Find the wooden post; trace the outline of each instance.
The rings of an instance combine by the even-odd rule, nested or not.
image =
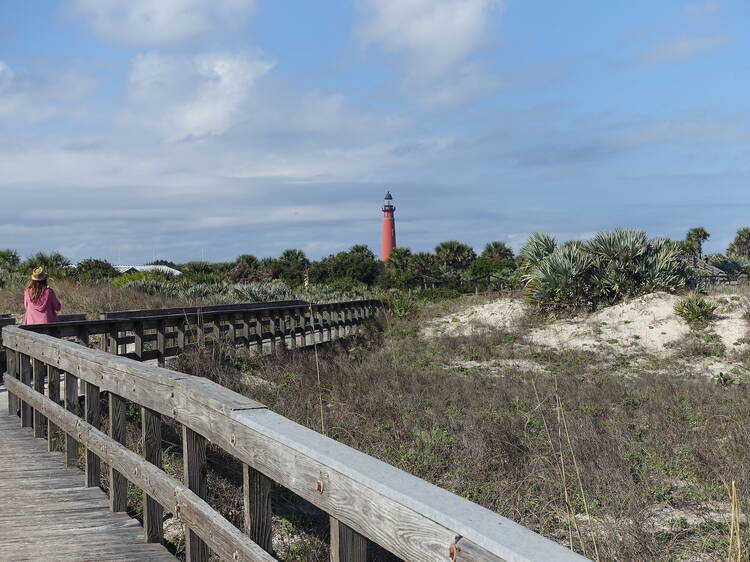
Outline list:
[[[166,342],[166,331],[165,320],[159,320],[157,330],[157,340],[158,362],[158,366],[164,366],[165,362]]]
[[[272,521],[271,498],[272,481],[253,468],[243,463],[244,505],[244,525],[245,533],[256,543],[272,555]]]
[[[100,422],[100,392],[99,387],[87,382],[85,384],[85,420],[99,430]],[[100,484],[100,460],[98,456],[88,449],[86,451],[86,462],[85,466],[86,482],[87,487],[98,487]]]
[[[6,371],[10,377],[18,378],[17,365],[18,365],[17,358],[17,352],[13,350],[7,350],[6,355]],[[12,416],[16,415],[17,410],[16,401],[16,397],[12,393],[8,392],[8,414]]]
[[[285,314],[283,311],[276,314],[276,324],[280,339],[280,346],[281,350],[286,351],[289,347],[287,340],[287,332],[285,318]]]
[[[346,525],[331,516],[330,518],[331,562],[366,562],[367,558],[367,539]]]
[[[276,342],[277,338],[276,329],[276,325],[274,315],[271,311],[268,314],[269,331],[270,337],[270,354],[275,357],[276,351]]]
[[[55,404],[60,404],[60,381],[61,371],[53,366],[48,366],[48,396]],[[48,418],[47,426],[48,451],[53,452],[55,449],[55,440],[57,436],[57,428]]]
[[[242,345],[249,348],[249,315],[244,311],[241,315],[241,329],[240,336],[242,340]]]
[[[32,369],[31,360],[29,356],[25,354],[20,354],[20,379],[22,383],[28,386],[31,386],[32,376]],[[22,427],[32,427],[33,423],[33,411],[30,405],[22,401],[21,404],[21,417]]]
[[[119,355],[120,347],[118,343],[120,332],[119,332],[116,324],[109,327],[108,334],[109,332],[108,343],[109,341],[108,353],[115,355]]]
[[[126,441],[126,404],[123,398],[109,391],[109,424],[110,438],[124,445]],[[125,477],[110,466],[109,471],[109,491],[110,507],[113,512],[122,512],[127,510],[127,499],[128,483]]]
[[[100,345],[100,349],[105,352],[109,352],[109,348],[110,344],[108,340],[109,338],[109,327],[104,325],[103,330],[104,330],[101,336]]]
[[[134,326],[133,332],[134,334],[134,352],[138,361],[142,361],[143,359],[144,330],[142,321],[138,321]]]
[[[157,412],[143,407],[141,408],[143,449],[144,458],[149,462],[160,468],[162,464],[162,442],[161,415]],[[145,499],[143,513],[143,522],[146,543],[157,543],[161,542],[163,535],[162,514],[163,508],[157,501],[144,493]]]
[[[77,416],[80,415],[79,410],[78,395],[79,397],[78,378],[70,373],[65,373],[65,406],[67,410]],[[76,467],[78,464],[78,442],[70,435],[66,433],[65,438],[65,443],[66,465],[69,467]]]
[[[176,333],[176,344],[179,350],[180,351],[184,350],[186,346],[185,329],[185,320],[180,319],[175,327]]]
[[[254,315],[256,336],[256,340],[258,348],[258,354],[261,355],[263,354],[263,342],[262,319],[262,315]]]
[[[45,379],[47,372],[47,366],[41,361],[35,358],[32,360],[33,378],[33,382],[34,390],[44,396]],[[33,418],[34,428],[34,436],[37,438],[44,438],[47,425],[47,419],[39,410],[35,410]]]
[[[308,312],[306,309],[302,309],[301,313],[302,325],[302,346],[305,347],[308,345],[308,341],[307,332],[309,324],[308,323]]]
[[[80,344],[86,347],[90,346],[89,345],[89,331],[87,326],[79,326],[78,331],[77,338]]]
[[[205,500],[207,493],[207,484],[205,476],[207,471],[206,456],[206,438],[183,425],[184,484],[201,498]],[[192,530],[188,529],[186,539],[186,561],[191,562],[208,562],[208,547]]]
[[[237,337],[236,330],[236,314],[230,314],[229,319],[228,334],[230,345],[233,349],[236,345],[236,341]]]
[[[288,316],[287,326],[289,334],[289,340],[288,349],[296,349],[296,327],[295,316],[294,311],[291,311]]]
[[[333,322],[334,336],[337,340],[341,337],[340,328],[340,306],[337,304],[332,305],[333,311],[332,310]]]

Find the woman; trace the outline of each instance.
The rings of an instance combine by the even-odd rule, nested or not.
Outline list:
[[[26,311],[24,324],[41,324],[55,322],[59,321],[57,314],[61,309],[61,305],[54,291],[46,285],[48,276],[42,267],[38,267],[32,273],[31,280],[24,293],[24,303]]]

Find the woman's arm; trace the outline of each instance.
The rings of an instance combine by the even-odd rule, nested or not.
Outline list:
[[[51,295],[50,294],[51,299],[51,303],[55,312],[60,312],[61,308],[61,304],[58,299],[54,290],[50,289]]]

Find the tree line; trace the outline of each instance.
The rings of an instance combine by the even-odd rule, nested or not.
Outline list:
[[[469,245],[456,240],[448,240],[437,245],[432,252],[413,252],[407,247],[394,248],[388,262],[380,262],[366,245],[355,245],[347,250],[331,254],[319,260],[310,260],[301,249],[286,249],[277,257],[258,257],[246,253],[229,262],[193,261],[179,264],[166,260],[155,260],[151,265],[165,265],[181,271],[183,282],[212,284],[221,283],[247,283],[280,280],[293,287],[309,283],[338,285],[343,289],[355,284],[388,288],[403,288],[437,283],[452,286],[465,285],[478,280],[495,285],[522,284],[524,256],[517,257],[506,243],[499,241],[488,242],[479,254]],[[84,282],[113,281],[120,273],[107,260],[88,258],[75,264],[58,252],[47,253],[39,252],[22,260],[14,249],[0,250],[0,279],[13,275],[28,275],[35,267],[43,266],[53,278],[69,278]],[[698,256],[730,273],[745,272],[750,265],[750,227],[740,228],[725,254],[703,255],[703,244],[711,236],[703,226],[689,229],[683,241],[669,241],[683,254]],[[163,279],[167,275],[157,272],[142,272],[134,277]],[[532,236],[531,241],[540,242]]]

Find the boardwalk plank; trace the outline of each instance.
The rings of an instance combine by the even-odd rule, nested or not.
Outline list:
[[[111,513],[106,493],[97,487],[87,487],[84,473],[77,468],[65,468],[65,455],[48,451],[45,440],[34,438],[34,432],[28,428],[21,428],[21,419],[6,414],[6,394],[0,394],[3,410],[0,414],[0,521],[0,559],[17,561],[34,560],[54,560],[58,562],[73,562],[114,560],[121,561],[163,561],[175,559],[161,544],[144,544],[142,529],[137,521],[122,513]]]

